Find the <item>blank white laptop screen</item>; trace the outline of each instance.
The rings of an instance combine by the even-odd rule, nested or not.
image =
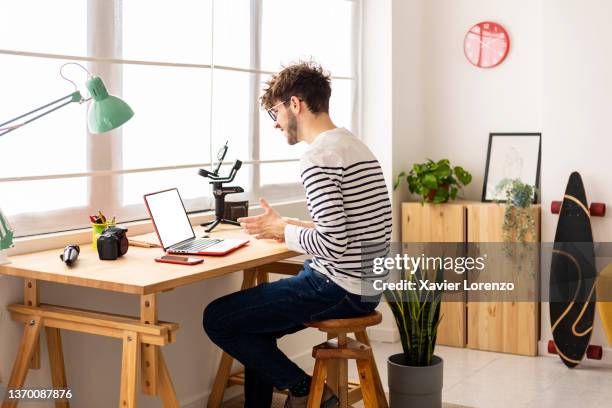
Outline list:
[[[164,249],[184,241],[191,238],[196,238],[188,218],[177,189],[169,190],[147,195],[146,198],[151,217],[156,227]]]

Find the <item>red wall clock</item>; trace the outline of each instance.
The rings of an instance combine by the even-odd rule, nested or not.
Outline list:
[[[467,33],[464,40],[464,52],[467,59],[474,65],[481,68],[492,68],[502,63],[509,52],[510,44],[509,37],[504,27],[496,23],[488,22],[481,22],[473,26]]]

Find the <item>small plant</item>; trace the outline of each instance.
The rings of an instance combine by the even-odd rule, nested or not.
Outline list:
[[[13,231],[8,221],[3,214],[0,209],[0,251],[7,249],[13,246]]]
[[[406,365],[413,366],[427,366],[431,364],[436,342],[437,329],[441,320],[440,312],[441,292],[420,287],[419,282],[425,278],[419,269],[408,277],[406,272],[403,268],[399,273],[399,282],[414,282],[415,289],[395,290],[385,290],[384,295],[394,315],[399,331]],[[442,268],[435,273],[435,283],[442,282]]]
[[[535,187],[524,183],[518,179],[503,179],[498,183],[497,190],[505,195],[505,208],[503,228],[503,237],[505,242],[516,242],[525,243],[528,236],[535,237],[535,221],[532,216],[529,208],[533,202],[536,191]]]
[[[430,159],[424,163],[416,163],[407,174],[403,171],[398,175],[394,184],[394,190],[398,187],[403,177],[405,177],[408,184],[409,192],[421,195],[421,202],[438,203],[448,202],[449,198],[453,201],[462,187],[468,185],[472,179],[472,175],[461,167],[459,166],[452,167],[448,159],[443,159],[436,162]]]
[[[517,283],[523,268],[524,261],[528,263],[528,270],[531,271],[531,277],[535,276],[536,263],[537,257],[535,252],[536,248],[527,242],[527,237],[536,238],[536,228],[535,221],[530,208],[535,196],[537,189],[533,186],[524,183],[518,179],[503,179],[498,183],[497,188],[498,193],[501,192],[505,195],[505,200],[495,200],[498,202],[504,202],[505,206],[504,219],[502,227],[502,234],[504,242],[503,249],[507,257],[516,260]]]

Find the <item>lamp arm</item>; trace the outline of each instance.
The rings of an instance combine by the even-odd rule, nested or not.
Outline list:
[[[61,108],[62,107],[74,102],[79,102],[83,99],[79,91],[76,91],[72,93],[47,104],[10,120],[1,124],[0,125],[0,137],[41,117]],[[44,112],[43,113],[21,123],[16,125],[5,127],[4,126],[44,109],[56,104],[66,100],[66,102],[54,108]]]

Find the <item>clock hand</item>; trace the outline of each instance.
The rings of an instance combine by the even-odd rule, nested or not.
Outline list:
[[[490,44],[494,42],[499,41],[502,39],[500,38],[496,38],[492,39],[493,40],[487,42],[487,44]]]
[[[480,40],[479,41],[480,43],[491,50],[492,51],[498,53],[500,56],[504,54],[500,52],[499,52],[490,46],[489,47],[488,43],[484,42]]]

